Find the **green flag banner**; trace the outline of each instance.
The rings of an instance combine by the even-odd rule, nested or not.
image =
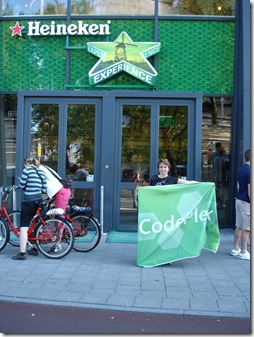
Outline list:
[[[203,248],[216,252],[219,246],[220,238],[217,215],[215,191],[215,187],[214,183],[198,183],[194,184],[181,184],[162,186],[154,186],[140,187],[138,190],[138,236],[137,265],[141,267],[150,267],[168,263],[186,258],[196,257],[199,256]]]

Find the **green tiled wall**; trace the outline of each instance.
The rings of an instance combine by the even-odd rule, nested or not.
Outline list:
[[[199,92],[206,94],[233,94],[234,62],[234,38],[235,23],[228,21],[206,21],[160,20],[159,25],[159,40],[161,44],[161,50],[158,55],[158,81],[156,91]],[[25,34],[21,37],[16,35],[12,37],[10,27],[15,25],[16,21],[2,21],[0,25],[0,71],[0,90],[8,91],[25,90],[66,90],[66,37],[49,37],[30,37]],[[71,36],[69,45],[85,47],[88,41],[114,41],[122,31],[126,31],[133,41],[140,42],[154,41],[154,26],[152,20],[112,20],[109,36]],[[88,72],[99,59],[82,48],[81,50],[70,50],[70,86],[80,85],[87,90],[93,90],[97,87],[89,87]],[[106,90],[111,84],[120,89],[127,89],[129,85],[143,86],[146,90],[151,90],[148,86],[126,73],[122,73],[100,84],[107,85]],[[86,20],[85,23],[106,23],[101,20]],[[27,26],[27,21],[19,21],[20,25]],[[50,24],[51,20],[42,22]],[[153,56],[149,61],[153,64]],[[64,24],[66,21],[57,21]]]

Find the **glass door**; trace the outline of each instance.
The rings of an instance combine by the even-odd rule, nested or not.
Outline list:
[[[67,172],[68,174],[68,178],[73,181],[73,195],[75,198],[75,204],[82,206],[87,206],[94,207],[94,181],[96,177],[94,167],[95,169],[95,154],[94,152],[96,139],[95,134],[96,106],[93,104],[67,104],[67,127],[66,150],[68,162]]]
[[[187,164],[188,142],[188,106],[176,106],[160,105],[159,108],[159,158],[164,158],[168,159],[171,165],[171,175],[186,179],[187,175]]]
[[[171,164],[171,175],[180,177],[184,179],[197,179],[201,169],[194,166],[196,162],[201,163],[201,142],[195,142],[196,127],[201,129],[201,118],[195,114],[195,105],[193,101],[156,101],[144,102],[144,104],[129,104],[125,101],[121,102],[117,105],[121,113],[121,127],[119,144],[120,158],[119,163],[120,167],[119,186],[119,221],[116,230],[123,231],[136,231],[138,223],[138,188],[143,185],[148,184],[151,175],[158,173],[157,168],[158,158],[167,158]],[[199,153],[199,160],[197,160],[196,151],[195,147],[200,148]]]
[[[149,181],[150,157],[151,139],[150,140],[151,117],[151,105],[122,105],[121,142],[121,168],[119,172],[121,172],[120,181],[120,224],[118,230],[136,230],[137,228],[138,188],[144,183]]]
[[[58,98],[50,99],[36,98],[31,98],[26,102],[30,113],[25,113],[27,122],[23,124],[31,127],[24,134],[24,156],[33,156],[38,159],[42,164],[47,165],[59,173],[62,177],[67,178],[72,181],[72,193],[75,198],[75,204],[82,206],[89,205],[94,209],[98,210],[99,199],[99,195],[95,193],[97,178],[97,172],[95,168],[96,154],[95,150],[98,142],[97,134],[98,122],[100,107],[100,101],[95,99],[93,101],[74,99],[64,99]]]

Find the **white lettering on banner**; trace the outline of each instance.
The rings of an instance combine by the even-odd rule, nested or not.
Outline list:
[[[171,215],[170,219],[164,222],[164,224],[158,221],[151,224],[151,220],[149,218],[145,219],[143,219],[140,223],[140,232],[145,235],[147,235],[151,233],[152,232],[156,234],[162,232],[163,230],[167,232],[172,231],[176,229],[182,225],[182,224],[187,225],[188,218],[189,219],[193,217],[194,217],[194,222],[196,223],[200,221],[211,221],[211,217],[209,216],[215,211],[211,210],[211,211],[204,210],[199,213],[197,208],[192,212],[188,213],[186,218],[179,218],[175,220],[175,216]],[[144,227],[145,225],[150,228],[147,230],[145,230]]]
[[[73,23],[68,25],[64,24],[57,24],[52,20],[50,25],[44,24],[40,26],[41,21],[33,22],[28,22],[28,31],[27,35],[31,36],[35,36],[44,35],[42,36],[51,35],[110,35],[110,31],[109,26],[111,22],[109,19],[107,24],[86,24],[79,20],[77,25]]]

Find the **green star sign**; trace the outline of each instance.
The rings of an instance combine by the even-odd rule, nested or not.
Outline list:
[[[100,59],[89,72],[89,82],[91,85],[95,85],[123,71],[127,72],[127,73],[152,86],[155,86],[157,79],[157,71],[155,70],[147,59],[160,51],[161,42],[133,42],[132,40],[126,32],[122,32],[114,42],[87,42],[87,51],[100,58]]]

